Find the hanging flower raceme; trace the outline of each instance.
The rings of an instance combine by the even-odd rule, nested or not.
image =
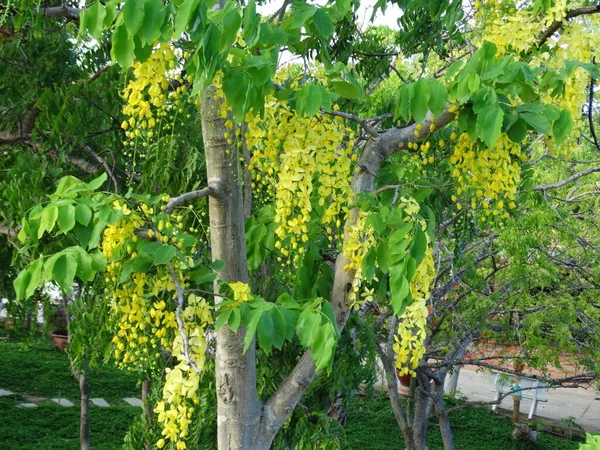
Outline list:
[[[278,239],[276,246],[284,257],[304,253],[304,244],[308,242],[309,224],[317,220],[324,226],[330,240],[341,237],[341,224],[345,219],[352,196],[350,184],[352,172],[352,163],[357,159],[353,152],[354,132],[343,125],[339,117],[332,117],[326,114],[319,117],[299,116],[285,103],[271,96],[266,99],[264,117],[247,116],[246,146],[253,153],[249,166],[252,177],[253,192],[262,202],[275,199],[275,221],[278,225],[276,232]]]
[[[457,181],[458,185],[457,194],[460,195],[464,192],[470,196],[472,211],[481,206],[484,212],[479,219],[483,222],[488,221],[500,222],[508,217],[508,210],[515,208],[514,202],[521,177],[520,162],[526,160],[526,156],[522,153],[520,145],[511,141],[506,134],[502,134],[493,147],[481,149],[477,143],[471,140],[467,134],[463,133],[457,140],[450,162],[454,167],[452,175]],[[457,209],[462,209],[462,205],[457,202]],[[458,196],[453,196],[451,200],[456,201]]]
[[[396,366],[399,370],[400,376],[408,374],[415,376],[415,370],[419,365],[425,353],[426,322],[428,314],[427,301],[431,294],[431,286],[435,276],[435,269],[432,248],[428,246],[423,260],[418,267],[410,285],[410,290],[413,300],[411,304],[407,306],[399,321],[398,329],[393,347],[396,357]]]

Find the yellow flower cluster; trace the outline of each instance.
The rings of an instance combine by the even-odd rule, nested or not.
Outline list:
[[[424,342],[426,335],[426,320],[428,315],[427,302],[430,296],[432,283],[435,278],[435,269],[432,248],[428,246],[423,260],[417,269],[410,285],[410,290],[413,300],[411,304],[406,308],[400,319],[393,349],[396,356],[396,366],[399,370],[401,376],[408,374],[415,376],[414,369],[418,367],[425,352]]]
[[[513,1],[492,0],[485,2],[485,7],[479,9],[476,15],[477,20],[487,25],[482,38],[496,44],[500,54],[528,52],[537,45],[540,31],[546,29],[555,21],[563,22],[569,9],[576,7],[578,2],[567,2],[567,0],[558,0],[544,13],[541,9],[535,13],[530,9],[515,10],[515,5]],[[589,15],[577,20],[564,22],[558,37],[551,37],[546,43],[551,50],[534,55],[530,63],[533,68],[542,64],[558,70],[565,68],[565,60],[588,62],[592,62],[594,57],[600,57],[600,18],[595,15]],[[575,140],[579,135],[579,128],[584,124],[581,115],[582,106],[586,103],[586,86],[589,82],[589,74],[582,69],[576,69],[572,75],[567,78],[562,96],[552,96],[550,91],[542,94],[541,103],[552,104],[558,108],[569,110],[574,121],[574,128],[570,138],[564,141],[561,148],[555,148],[554,139],[549,139],[548,144],[555,154],[569,154],[576,146]]]
[[[175,367],[167,370],[162,400],[156,405],[157,420],[162,426],[162,437],[156,444],[160,449],[170,442],[178,449],[185,449],[195,405],[199,402],[197,394],[200,375],[188,365],[184,340],[180,332],[176,314],[178,295],[171,273],[162,265],[140,272],[133,271],[127,275],[122,274],[124,267],[134,262],[140,257],[137,253],[139,228],[151,222],[152,226],[147,232],[147,237],[154,242],[169,243],[182,247],[178,232],[182,224],[182,216],[154,216],[154,209],[144,204],[137,205],[132,212],[123,201],[117,201],[112,206],[125,214],[118,222],[106,228],[101,246],[109,262],[107,269],[107,285],[114,284],[107,291],[111,299],[111,315],[117,329],[112,341],[114,345],[114,355],[120,366],[132,370],[142,370],[152,366],[161,359],[161,351],[168,350],[176,361]],[[184,332],[187,337],[189,358],[200,371],[205,367],[206,329],[212,322],[211,308],[206,300],[192,294],[188,296],[181,314]],[[187,287],[187,281],[181,270],[182,265],[192,262],[189,256],[184,260],[175,258],[170,263],[183,288]],[[195,246],[187,247],[191,253],[195,252]]]
[[[454,166],[452,174],[458,183],[457,195],[465,193],[470,194],[471,207],[474,211],[480,205],[486,213],[479,219],[483,222],[492,218],[497,219],[504,219],[508,217],[507,209],[515,208],[514,202],[520,180],[521,169],[518,160],[525,161],[526,157],[521,151],[521,146],[511,141],[506,134],[502,134],[493,147],[481,150],[475,142],[471,141],[467,134],[463,133],[458,139],[449,162]],[[457,202],[456,207],[460,210],[463,206]],[[457,201],[457,196],[453,195],[452,200]]]
[[[341,233],[341,223],[345,218],[353,194],[350,187],[352,163],[357,158],[353,153],[354,132],[344,126],[339,117],[333,118],[328,115],[316,118],[297,115],[287,104],[270,97],[266,101],[264,117],[247,117],[248,128],[245,137],[248,148],[253,152],[249,167],[253,178],[253,187],[262,199],[275,198],[275,220],[279,225],[276,231],[279,241],[275,244],[285,258],[297,249],[299,254],[303,253],[303,244],[308,241],[308,225],[314,218],[313,207],[315,203],[325,208],[320,217],[321,224],[325,226],[331,240]],[[282,246],[282,241],[289,237],[289,249]]]
[[[199,373],[187,364],[184,349],[183,337],[178,333],[173,341],[172,354],[179,362],[174,368],[166,370],[166,380],[163,389],[163,399],[158,403],[154,410],[157,414],[157,421],[162,425],[163,429],[161,433],[163,437],[157,443],[157,448],[163,448],[169,440],[174,443],[176,449],[181,450],[188,448],[185,441],[189,434],[189,428],[194,410],[194,405],[198,404]],[[184,325],[184,331],[189,341],[189,356],[200,371],[204,368],[206,343],[205,333],[207,325],[213,322],[209,304],[205,300],[194,295],[188,295],[187,305],[182,314]]]
[[[485,2],[485,8],[479,8],[477,12],[479,20],[490,24],[485,31],[482,39],[495,43],[500,53],[504,54],[510,51],[515,53],[526,52],[537,44],[540,29],[546,29],[555,21],[562,22],[567,15],[567,0],[556,0],[553,5],[544,14],[541,10],[536,13],[529,9],[522,9],[516,10],[514,2],[492,0]]]
[[[354,275],[352,283],[352,288],[348,296],[351,307],[356,307],[365,301],[360,301],[358,295],[362,282],[363,260],[367,253],[376,243],[373,229],[367,222],[369,216],[368,212],[360,211],[357,218],[356,223],[347,227],[347,236],[343,246],[343,255],[348,261],[344,268],[345,272],[354,271]],[[367,295],[362,298],[367,299],[372,298]]]
[[[182,105],[183,97],[187,87],[180,75],[174,72],[176,65],[176,51],[167,43],[159,44],[146,61],[133,63],[133,78],[129,81],[122,94],[126,102],[122,112],[129,118],[122,122],[121,126],[129,140],[124,143],[125,147],[130,146],[144,158],[146,153],[141,151],[140,147],[144,148],[159,138],[167,119],[173,123],[178,114],[185,113]],[[178,86],[169,92],[169,77]]]
[[[235,282],[233,283],[229,283],[229,286],[233,292],[234,300],[238,304],[248,301],[252,300],[252,296],[250,286],[242,282]],[[237,306],[239,305],[234,305]]]

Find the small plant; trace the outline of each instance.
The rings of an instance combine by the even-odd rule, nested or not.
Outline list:
[[[566,432],[566,436],[570,439],[574,438],[573,437],[573,431],[576,429],[583,431],[583,427],[576,422],[576,418],[573,416],[569,416],[560,420],[567,426]]]
[[[66,312],[64,308],[58,305],[51,305],[51,313],[49,322],[52,330],[57,331],[66,331],[68,322],[67,319]]]
[[[544,424],[542,420],[538,419],[534,419],[534,420],[528,422],[528,425],[531,430],[539,432],[542,432],[544,428]]]

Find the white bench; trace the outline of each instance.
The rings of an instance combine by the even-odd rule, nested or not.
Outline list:
[[[491,374],[491,381],[495,388],[491,391],[495,393],[495,400],[499,401],[502,394],[510,392],[514,392],[522,397],[532,401],[528,416],[530,420],[536,413],[538,402],[547,402],[549,399],[540,397],[539,394],[549,391],[546,384],[535,379],[524,377],[520,377],[518,384],[521,390],[517,389],[513,389],[514,377],[515,376],[497,372]],[[494,412],[499,404],[492,405],[492,409]]]

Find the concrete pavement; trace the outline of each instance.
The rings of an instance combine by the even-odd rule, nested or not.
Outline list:
[[[559,421],[568,417],[574,417],[576,422],[584,428],[587,432],[596,433],[600,432],[600,395],[592,388],[587,389],[579,388],[556,388],[543,393],[543,397],[549,400],[544,403],[538,403],[537,412],[533,419],[537,417]],[[464,367],[460,372],[458,382],[458,390],[470,400],[479,401],[494,401],[494,386],[490,380],[490,372],[477,371],[470,367]],[[504,398],[500,407],[511,411],[513,402],[511,396]],[[521,413],[529,411],[531,400],[523,398],[521,402]]]

